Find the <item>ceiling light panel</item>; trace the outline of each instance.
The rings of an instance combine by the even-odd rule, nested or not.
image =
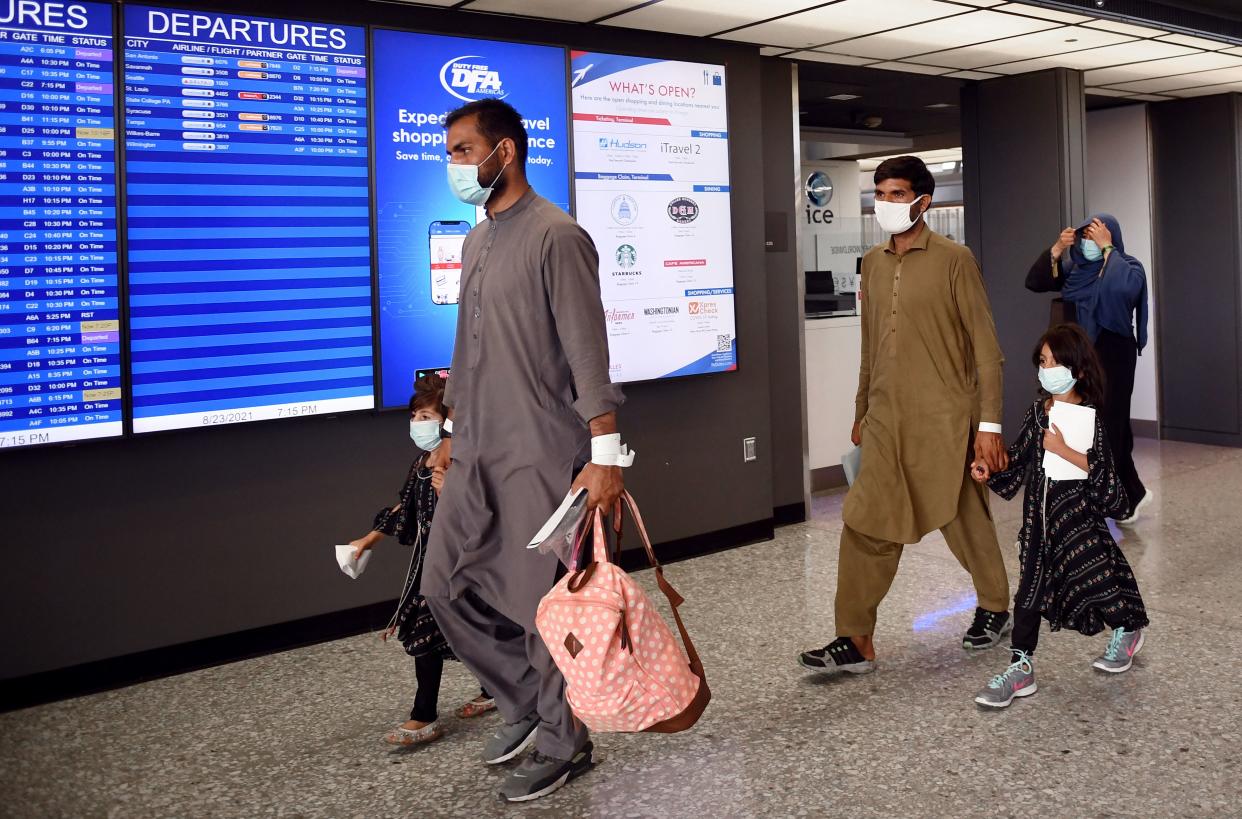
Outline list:
[[[868,66],[870,68],[882,69],[887,70],[930,75],[938,75],[943,74],[947,71],[944,67],[936,66],[930,66],[904,62],[891,61],[887,62],[874,63]]]
[[[1025,34],[1057,27],[1055,23],[991,11],[978,11],[971,13],[937,20],[900,29],[889,33],[873,35],[836,44],[831,47],[837,52],[889,60],[969,45],[985,41]]]
[[[1020,14],[1063,23],[1081,23],[1094,19],[1088,16],[1077,14],[1020,3],[1007,3],[995,9],[1016,14]]]
[[[747,25],[763,20],[804,10],[819,4],[811,0],[764,0],[760,3],[753,0],[667,0],[635,9],[638,0],[631,0],[622,6],[633,10],[604,21],[605,25],[661,31],[696,36],[704,36]],[[761,38],[747,41],[781,45],[786,43]],[[800,46],[821,44],[824,40],[792,44]],[[571,5],[561,0],[560,5]]]
[[[1222,41],[1178,34],[1168,34],[1159,38],[1162,41],[1208,50],[1215,50],[1227,48],[1230,44]]]
[[[970,80],[983,80],[997,77],[1002,75],[996,73],[976,71],[958,71],[942,75],[950,78]]]
[[[833,4],[721,35],[725,39],[804,48],[871,34],[962,13],[969,10],[962,6],[937,0],[842,0]]]
[[[929,64],[941,64],[960,69],[973,69],[1016,60],[1045,57],[1050,54],[1103,47],[1134,41],[1125,35],[1073,26],[1063,26],[1049,30],[921,56],[919,61]],[[1071,39],[1076,42],[1067,43]]]
[[[788,58],[820,62],[856,66],[868,65],[874,60],[847,55],[842,55],[824,52],[803,50],[783,55]]]
[[[1242,65],[1242,58],[1219,53],[1204,53],[1200,52],[1184,56],[1152,61],[1147,61],[1090,71],[1086,75],[1086,83],[1091,86],[1100,86],[1144,79],[1238,66]]]
[[[578,22],[588,22],[613,13],[632,7],[636,0],[575,0],[571,4],[560,0],[474,0],[465,9],[471,11],[481,11]]]
[[[1130,96],[1130,92],[1118,91],[1113,89],[1101,88],[1091,88],[1089,87],[1084,89],[1087,95],[1114,97],[1126,97]]]
[[[1242,82],[1242,67],[1229,68],[1123,83],[1113,83],[1112,87],[1132,93],[1154,93],[1234,82]]]
[[[1110,20],[1094,20],[1083,23],[1084,26],[1138,37],[1151,38],[1162,36],[1168,32],[1162,30]]]
[[[1242,92],[1242,83],[1233,83],[1224,85],[1206,86],[1201,88],[1185,89],[1168,92],[1168,96],[1186,98],[1204,96],[1235,92]]]
[[[993,66],[990,70],[1011,74],[1061,67],[1084,70],[1118,64],[1129,63],[1166,56],[1178,56],[1179,52],[1165,53],[1165,49],[1176,49],[1183,53],[1193,51],[1186,47],[1148,41],[1134,41],[1136,42],[1079,52],[1063,54],[1049,57]]]

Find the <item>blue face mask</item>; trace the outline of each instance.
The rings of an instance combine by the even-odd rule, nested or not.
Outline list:
[[[410,420],[410,437],[420,449],[430,452],[439,447],[442,441],[441,432],[441,422],[433,420],[418,421]]]
[[[1069,368],[1058,365],[1053,367],[1039,368],[1038,373],[1040,384],[1047,393],[1054,395],[1063,395],[1071,391],[1076,384],[1076,380]]]
[[[479,165],[461,164],[455,164],[451,163],[447,165],[448,183],[454,194],[460,201],[477,207],[483,205],[487,201],[508,164],[503,167],[492,184],[485,188],[481,186],[478,177],[479,167],[486,162],[495,154],[499,147],[499,142],[496,147]]]
[[[1103,252],[1093,240],[1083,238],[1080,242],[1080,250],[1087,260],[1093,262],[1097,261],[1103,257]]]

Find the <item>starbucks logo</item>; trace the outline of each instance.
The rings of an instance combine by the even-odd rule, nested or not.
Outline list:
[[[636,250],[631,244],[623,244],[616,249],[616,263],[619,267],[626,268],[631,268],[635,266],[637,262],[637,255]]]

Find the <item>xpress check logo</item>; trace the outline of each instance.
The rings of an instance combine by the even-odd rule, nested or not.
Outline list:
[[[504,99],[509,94],[504,91],[499,71],[494,70],[485,62],[481,62],[484,58],[478,55],[463,55],[452,59],[445,63],[440,71],[440,81],[443,88],[451,95],[466,102],[471,102],[486,98]]]

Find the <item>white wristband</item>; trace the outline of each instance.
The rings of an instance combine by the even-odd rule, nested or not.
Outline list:
[[[446,418],[442,424],[442,428],[445,433],[452,434],[453,428],[453,423],[451,419]]]
[[[622,444],[620,433],[592,437],[592,454],[591,463],[602,466],[630,467],[633,463],[636,453],[629,450],[628,446]]]

